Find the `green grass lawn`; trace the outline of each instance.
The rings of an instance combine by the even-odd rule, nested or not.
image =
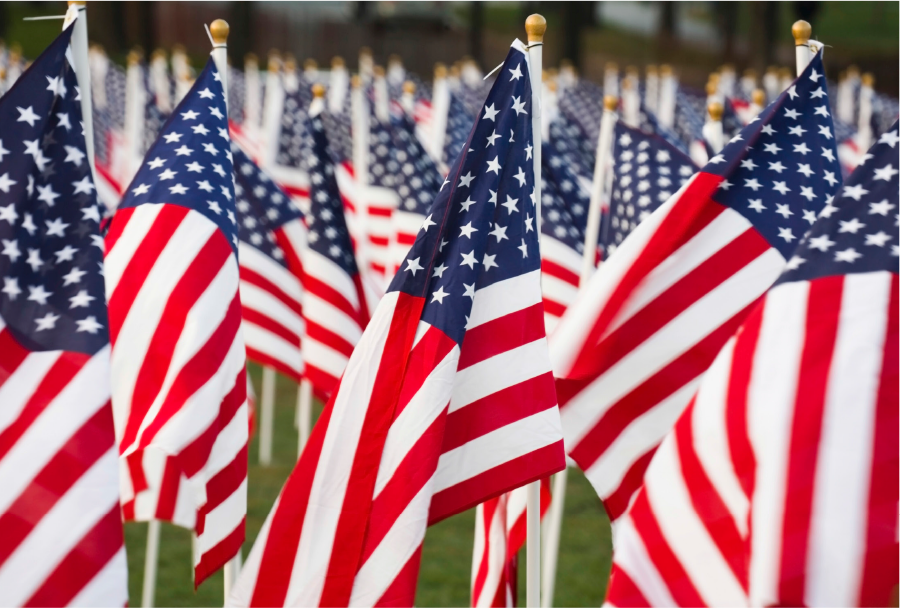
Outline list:
[[[603,603],[611,558],[610,526],[596,495],[580,471],[571,470],[566,501],[556,591],[556,606],[595,606]],[[430,528],[425,539],[416,602],[417,606],[468,606],[474,523],[474,512],[469,511],[450,518]],[[297,385],[279,375],[277,386],[272,465],[264,468],[258,465],[258,437],[252,437],[250,453],[247,537],[243,552],[246,557],[254,540],[295,461],[297,434],[293,424]],[[161,539],[156,598],[156,606],[219,606],[223,604],[222,575],[219,571],[194,592],[192,579],[191,536],[189,531],[163,524]],[[147,525],[131,523],[125,527],[128,558],[131,606],[140,606]],[[260,386],[260,368],[250,366],[255,388]],[[524,580],[520,575],[519,586],[520,605],[525,602]],[[524,566],[524,550],[519,560]]]

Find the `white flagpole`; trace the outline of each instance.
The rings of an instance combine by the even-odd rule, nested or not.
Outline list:
[[[803,20],[797,20],[792,27],[792,33],[795,40],[796,68],[796,72],[798,76],[802,73],[809,63],[812,57],[809,46],[809,40],[811,36],[811,27],[809,23]]]
[[[542,47],[544,34],[546,30],[546,19],[538,14],[532,14],[527,19],[525,25],[527,36],[530,62],[532,96],[533,165],[534,169],[534,189],[537,224],[537,235],[540,240],[541,228],[541,157],[542,135],[541,104],[542,78]],[[535,608],[540,605],[541,564],[540,479],[528,485],[527,496],[526,539],[526,607]]]
[[[88,45],[86,4],[85,0],[68,0],[69,9],[64,20],[63,29],[68,26],[72,19],[75,20],[71,43],[73,59],[73,65],[79,85],[83,126],[86,143],[87,156],[93,180],[96,174],[95,168],[93,122],[92,111],[92,91],[88,53]]]
[[[312,384],[307,378],[303,378],[300,383],[298,391],[298,460],[309,437],[311,430],[312,389]]]
[[[260,429],[259,452],[259,463],[264,466],[270,466],[272,459],[272,444],[274,420],[274,404],[276,377],[275,370],[267,366],[263,366],[262,381],[260,396]]]
[[[447,79],[447,67],[442,63],[436,63],[434,70],[434,82],[432,100],[432,112],[428,150],[436,164],[441,167],[443,163],[443,154],[448,118],[450,99],[449,83]]]
[[[611,151],[615,124],[618,118],[616,112],[619,100],[613,95],[605,95],[604,100],[604,111],[602,117],[589,206],[579,287],[584,287],[596,268],[596,255],[599,236],[603,192],[605,187],[606,169]],[[544,556],[542,607],[547,608],[553,605],[562,521],[567,483],[567,468],[554,476],[551,505],[549,509],[546,530],[546,544]]]
[[[713,153],[718,154],[725,145],[722,121],[724,109],[723,105],[718,101],[713,101],[708,104],[708,111],[709,119],[704,125],[702,129],[703,136]]]
[[[351,78],[351,113],[352,135],[352,156],[354,175],[354,179],[356,186],[355,214],[356,236],[356,256],[360,274],[364,277],[370,277],[370,272],[368,254],[368,193],[369,123],[370,119],[365,87],[361,77],[358,73]]]
[[[161,525],[159,521],[154,519],[148,522],[148,530],[145,557],[144,572],[141,601],[141,605],[145,608],[150,608],[154,607],[156,578],[157,572]]]

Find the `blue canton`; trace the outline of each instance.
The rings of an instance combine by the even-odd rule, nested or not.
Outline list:
[[[543,143],[542,152],[542,189],[541,230],[542,234],[552,237],[581,253],[584,248],[584,236],[590,199],[589,194],[585,191],[571,167],[564,159],[553,140]]]
[[[328,151],[328,144],[322,117],[325,111],[309,119],[302,149],[304,167],[310,177],[309,209],[304,209],[308,230],[307,240],[309,248],[335,263],[350,275],[357,274],[357,269],[349,233],[345,222],[343,204],[334,174],[334,167]]]
[[[579,125],[592,144],[592,149],[596,147],[596,143],[598,139],[603,110],[602,105],[603,96],[601,87],[584,79],[580,79],[573,87],[565,89],[560,95],[558,103],[560,112]]]
[[[891,129],[882,135],[834,198],[829,198],[818,219],[797,249],[779,280],[780,283],[855,273],[887,271],[897,274],[900,249],[897,242],[899,215],[898,200],[900,165],[898,161],[898,125],[895,121]]]
[[[278,165],[297,168],[301,166],[302,162],[301,149],[305,132],[305,126],[307,122],[307,111],[309,103],[299,89],[293,93],[286,95],[282,114],[276,161]]]
[[[235,193],[238,224],[238,233],[240,241],[250,245],[267,255],[282,266],[287,267],[284,253],[277,243],[274,231],[290,221],[304,217],[299,209],[290,202],[289,197],[233,142],[231,148],[234,160]]]
[[[120,208],[135,207],[142,204],[173,204],[189,208],[203,215],[215,223],[226,237],[236,254],[238,239],[234,197],[233,164],[223,88],[211,58],[191,89],[174,111],[162,129],[159,138],[145,156],[144,161],[123,198]]]
[[[447,120],[447,128],[444,143],[443,162],[449,164],[460,154],[471,130],[474,120],[457,94],[451,92]]]
[[[528,66],[521,43],[517,42],[508,55],[461,154],[454,163],[426,218],[415,242],[389,288],[426,299],[422,319],[438,328],[458,343],[462,342],[469,312],[477,289],[541,268],[537,232],[533,166],[531,85]]]
[[[673,195],[697,171],[690,158],[663,138],[634,129],[618,121],[615,128],[613,153],[614,165],[609,219],[601,239],[607,252],[611,255],[636,226]]]
[[[0,278],[0,316],[18,342],[31,351],[60,350],[94,354],[109,342],[103,270],[104,242],[99,230],[101,216],[87,158],[77,79],[66,55],[72,31],[70,26],[42,53],[0,101]]]
[[[396,190],[400,198],[399,209],[406,211],[426,215],[435,193],[440,189],[443,179],[433,161],[415,135],[415,125],[405,117],[392,126],[391,132],[393,145],[392,150],[393,159],[398,163],[399,169],[397,174]]]
[[[787,259],[840,183],[840,172],[820,53],[810,63],[798,79],[754,120],[729,142],[719,155],[713,156],[702,171],[725,178],[713,196],[714,200],[735,210],[748,219],[762,236]]]
[[[564,163],[568,164],[576,174],[589,180],[593,179],[596,141],[592,143],[579,125],[570,119],[567,115],[561,113],[549,124],[549,140]]]

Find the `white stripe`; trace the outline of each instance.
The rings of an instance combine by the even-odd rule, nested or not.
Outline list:
[[[259,351],[279,361],[289,368],[300,374],[303,370],[303,364],[301,351],[299,345],[291,343],[262,327],[243,320],[241,326],[247,348]]]
[[[784,504],[789,448],[797,382],[805,332],[808,291],[807,282],[784,283],[771,290],[766,298],[747,397],[748,434],[756,457],[756,479],[752,498],[749,576],[749,593],[751,606],[767,605],[780,602],[779,590]]]
[[[545,328],[545,333],[549,336],[555,329],[558,325],[560,318],[556,316],[549,313],[545,312],[544,316]]]
[[[233,589],[231,596],[225,599],[225,606],[234,607],[244,607],[249,606],[257,584],[263,554],[267,546],[272,521],[280,505],[281,494],[279,494],[268,515],[256,539],[240,573],[238,580]]]
[[[482,559],[487,562],[487,573],[479,596],[475,605],[479,607],[490,607],[499,588],[501,576],[504,572],[508,557],[507,552],[507,505],[508,493],[496,498],[498,503],[493,516],[488,524],[489,528],[485,532],[488,542],[488,553],[485,557],[483,550],[474,557],[473,568],[479,565]],[[476,528],[483,528],[484,510],[484,504],[480,504],[476,512]],[[473,583],[474,576],[478,572],[473,570]]]
[[[459,370],[453,388],[449,411],[451,413],[482,398],[549,372],[550,367],[547,355],[546,337],[498,354],[465,369]]]
[[[743,606],[748,603],[740,583],[736,578],[693,507],[689,490],[684,484],[676,437],[673,431],[666,438],[657,451],[647,472],[644,487],[647,493],[648,505],[668,546],[707,606]]]
[[[302,263],[306,274],[324,283],[339,292],[351,305],[353,309],[359,309],[359,299],[356,286],[352,279],[341,267],[312,249],[307,249],[303,252]],[[307,288],[306,294],[310,293]]]
[[[115,245],[111,250],[106,252],[104,263],[104,275],[107,300],[109,300],[127,268],[134,254],[143,241],[163,207],[163,205],[147,204],[136,207]]]
[[[16,421],[29,400],[34,394],[48,372],[61,356],[62,351],[49,351],[45,352],[33,352],[26,355],[22,362],[0,386],[0,416],[0,434]],[[6,331],[0,328],[0,332]]]
[[[362,339],[354,351],[337,394],[333,399],[332,411],[312,483],[301,537],[294,562],[286,601],[287,605],[313,606],[319,603],[330,558],[333,550],[334,540],[362,427],[370,402],[372,389],[388,336],[399,293],[386,294],[376,311]]]
[[[206,514],[205,526],[203,534],[198,535],[196,540],[194,558],[194,566],[198,565],[203,556],[238,528],[244,520],[247,508],[247,479],[245,478],[238,488],[223,502]],[[246,417],[243,421],[246,427]]]
[[[8,606],[23,604],[44,582],[57,566],[85,536],[118,502],[115,473],[117,457],[117,450],[112,445],[109,450],[88,469],[39,521],[30,533],[0,567],[0,604]]]
[[[742,268],[694,303],[615,363],[561,409],[561,415],[566,433],[566,444],[570,450],[599,422],[611,406],[718,328],[761,295],[777,277],[784,264],[783,259],[774,249],[770,249]],[[555,333],[554,337],[562,330],[562,323]]]
[[[287,306],[284,302],[267,291],[245,281],[240,281],[240,292],[241,302],[243,307],[257,312],[283,326],[298,336],[302,335],[304,327],[303,319],[292,309]]]
[[[362,335],[362,331],[357,320],[351,317],[327,300],[314,293],[307,291],[304,298],[303,309],[303,314],[309,324],[322,327],[343,338],[352,345],[356,344]]]
[[[490,321],[529,307],[541,302],[540,277],[540,270],[535,270],[530,272],[495,283],[476,291],[468,322],[467,329],[471,329]]]
[[[307,248],[307,230],[300,219],[295,219],[284,224],[280,227],[281,235],[286,238],[287,242],[298,260],[302,260],[303,251]],[[279,240],[279,244],[284,248],[284,244]]]
[[[888,271],[845,275],[835,346],[829,372],[814,485],[804,603],[808,605],[858,605],[867,545],[868,507],[872,469],[875,419],[890,301],[891,275]]]
[[[725,346],[704,376],[704,380],[698,392],[692,414],[693,434],[694,438],[693,449],[712,485],[733,518],[736,528],[744,538],[747,534],[748,515],[750,507],[749,497],[745,494],[734,468],[733,460],[729,448],[729,437],[726,410],[733,353],[736,339],[732,338]]]
[[[561,433],[558,411],[555,406],[485,434],[441,455],[435,477],[435,493],[439,492],[514,459],[559,441]]]
[[[277,263],[255,248],[243,242],[239,242],[239,256],[240,266],[253,271],[265,278],[278,287],[289,297],[298,302],[302,301],[303,291],[298,278],[286,268]]]
[[[651,606],[677,606],[678,604],[671,595],[665,580],[657,570],[653,561],[647,553],[642,539],[636,529],[630,515],[626,513],[616,522],[614,530],[615,552],[615,566],[625,572]]]
[[[128,579],[126,551],[124,545],[94,577],[90,582],[84,586],[68,605],[89,607],[102,606],[124,606],[128,601],[128,594],[127,583]]]
[[[544,298],[560,304],[567,307],[573,303],[577,297],[578,293],[578,287],[562,279],[555,277],[545,271],[542,276],[542,289]]]
[[[336,378],[340,378],[348,362],[348,357],[326,345],[308,337],[302,342],[302,353],[305,365],[309,368],[321,370]]]
[[[580,272],[582,261],[582,254],[550,236],[546,235],[541,235],[540,244],[541,258],[555,263],[570,270],[577,276]]]

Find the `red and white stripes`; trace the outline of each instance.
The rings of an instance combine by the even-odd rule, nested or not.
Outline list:
[[[542,275],[541,286],[543,294],[545,327],[548,335],[555,329],[565,311],[575,300],[578,292],[582,262],[582,255],[568,246],[545,233],[541,238],[541,265]]]
[[[898,582],[898,345],[898,279],[888,272],[873,272],[782,284],[773,289],[719,354],[689,407],[657,451],[632,509],[615,524],[615,560],[608,601],[613,605],[886,605]]]
[[[30,352],[21,346],[0,321],[0,422],[0,528],[5,532],[0,538],[0,605],[124,605],[127,601],[127,571],[118,496],[118,460],[109,395],[109,347],[92,356],[62,351]]]
[[[196,531],[195,576],[196,585],[235,554],[244,539],[248,426],[245,371],[246,353],[240,329],[241,307],[238,295],[239,272],[234,253],[217,226],[198,213],[184,207],[162,204],[148,204],[118,211],[107,236],[106,279],[112,349],[112,399],[123,466],[122,503],[126,520],[163,519]]]

